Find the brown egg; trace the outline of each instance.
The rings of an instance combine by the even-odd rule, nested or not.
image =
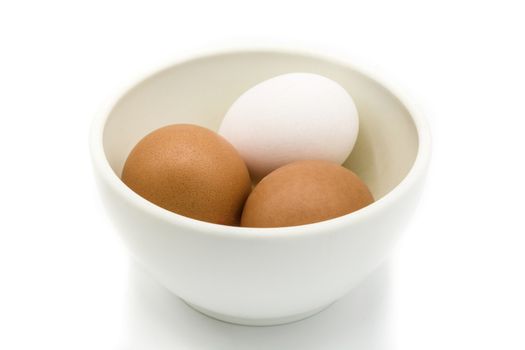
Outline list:
[[[122,181],[140,196],[161,207],[176,213],[192,218],[213,223],[238,226],[244,203],[251,190],[251,182],[246,165],[234,147],[219,135],[205,128],[193,125],[178,124],[164,127],[154,131],[143,138],[133,149],[127,159],[122,174]]]
[[[254,189],[246,201],[241,221],[241,226],[252,227],[273,227],[294,226],[318,222],[338,217],[355,211],[371,204],[374,200],[366,184],[351,171],[337,164],[326,161],[309,160],[294,162],[277,169],[265,177]]]

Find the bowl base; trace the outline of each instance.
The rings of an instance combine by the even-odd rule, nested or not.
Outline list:
[[[259,319],[243,318],[217,313],[209,310],[195,305],[185,301],[186,304],[195,310],[207,316],[217,320],[229,323],[247,326],[273,326],[285,324],[294,322],[302,320],[312,316],[322,311],[332,304],[325,305],[319,308],[302,313],[284,317],[278,318],[269,318]]]

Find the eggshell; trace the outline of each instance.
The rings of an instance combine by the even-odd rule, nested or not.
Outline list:
[[[358,176],[351,171],[337,164],[331,162],[314,160],[291,163],[275,170],[259,182],[246,201],[241,221],[241,226],[252,227],[271,227],[294,226],[318,222],[338,217],[358,210],[370,204],[375,200],[366,185]]]
[[[320,75],[308,73],[288,73],[262,82],[248,90],[236,100],[227,112],[218,131],[238,150],[245,161],[254,180],[258,180],[276,168],[294,161],[310,159],[326,160],[341,164],[349,155],[356,141],[359,127],[358,113],[352,98],[344,88],[334,81]]]
[[[228,225],[238,225],[244,202],[251,190],[251,182],[247,168],[235,148],[219,135],[205,128],[193,125],[180,124],[163,127],[145,136],[133,149],[127,159],[122,174],[122,181],[140,196],[165,209],[192,218],[213,223]]]

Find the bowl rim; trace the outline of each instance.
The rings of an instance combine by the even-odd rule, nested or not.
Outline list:
[[[93,165],[96,171],[110,188],[124,200],[147,214],[178,227],[184,227],[194,232],[199,232],[205,234],[239,238],[244,239],[278,237],[283,239],[298,235],[313,235],[349,226],[354,223],[367,219],[395,202],[407,192],[425,173],[431,156],[431,136],[427,121],[419,110],[399,87],[395,87],[380,74],[354,66],[346,60],[327,55],[299,49],[267,48],[215,50],[183,57],[161,68],[143,75],[121,89],[105,103],[92,121],[89,138],[91,156]],[[230,226],[206,222],[181,215],[167,210],[154,204],[143,198],[125,185],[113,170],[106,157],[103,140],[104,131],[109,115],[122,98],[145,81],[183,64],[200,59],[248,53],[253,54],[281,54],[307,57],[350,68],[375,82],[392,94],[407,110],[415,126],[418,138],[418,148],[416,157],[410,169],[403,179],[389,192],[373,203],[357,211],[336,218],[309,224],[294,226],[263,228]]]

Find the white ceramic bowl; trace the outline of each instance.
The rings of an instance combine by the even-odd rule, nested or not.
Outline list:
[[[230,322],[253,325],[267,325],[284,323],[304,318],[326,307],[345,294],[383,261],[390,251],[416,205],[425,175],[430,151],[429,131],[423,118],[390,89],[346,63],[302,53],[277,51],[239,51],[208,55],[177,63],[139,82],[126,91],[94,122],[91,135],[91,149],[96,178],[106,208],[133,256],[163,285],[198,310],[213,317]],[[126,158],[133,146],[149,132],[164,125],[176,123],[193,123],[217,130],[223,116],[233,101],[247,89],[264,80],[287,72],[310,72],[323,75],[340,83],[353,97],[360,114],[360,132],[354,151],[344,165],[357,173],[369,186],[377,201],[372,205],[342,217],[309,225],[280,228],[245,228],[224,226],[199,221],[172,213],[149,202],[133,192],[119,178]]]

